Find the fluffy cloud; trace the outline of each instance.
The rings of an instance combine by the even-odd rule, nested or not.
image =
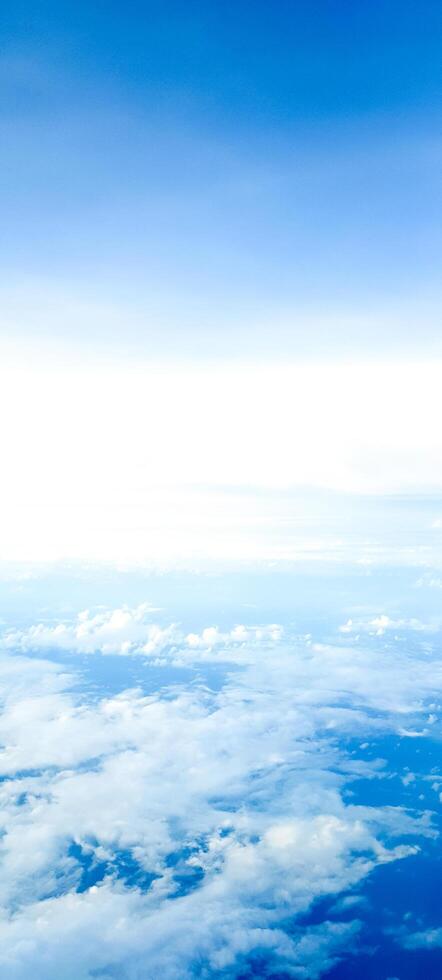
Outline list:
[[[0,725],[2,781],[0,903],[5,911],[0,931],[0,966],[6,980],[27,980],[30,974],[42,980],[89,980],[94,976],[140,980],[241,974],[250,956],[264,956],[277,970],[308,980],[318,977],[357,939],[359,924],[329,921],[301,930],[295,920],[314,900],[327,895],[350,897],[376,866],[415,854],[420,836],[433,834],[429,814],[413,815],[399,808],[365,807],[344,803],[343,790],[353,777],[382,775],[379,762],[366,762],[343,751],[336,736],[393,731],[422,724],[435,690],[442,690],[442,666],[422,656],[384,651],[374,659],[370,651],[285,640],[278,627],[235,627],[224,633],[211,626],[199,633],[181,634],[176,626],[156,627],[146,607],[80,615],[75,624],[6,635],[0,668],[5,695]],[[202,684],[176,686],[149,694],[133,687],[114,696],[94,696],[61,666],[23,653],[44,648],[145,654],[156,630],[164,637],[150,653],[191,662],[218,654],[242,668],[226,674],[219,691]],[[14,635],[20,652],[13,653]]]
[[[435,632],[439,629],[439,624],[426,624],[415,618],[408,619],[404,618],[394,619],[385,614],[381,614],[371,619],[360,619],[354,620],[349,618],[346,623],[339,627],[341,633],[354,633],[367,632],[371,635],[382,636],[388,631],[402,631]]]
[[[154,656],[167,651],[172,654],[186,655],[187,648],[192,649],[191,660],[195,658],[195,651],[210,653],[215,648],[237,647],[266,641],[275,642],[282,638],[282,628],[278,625],[249,627],[237,625],[225,633],[213,626],[207,627],[202,632],[185,634],[177,625],[171,624],[164,627],[152,621],[152,608],[144,602],[135,608],[125,607],[113,610],[107,610],[92,614],[87,610],[80,612],[75,622],[59,623],[55,626],[40,623],[25,630],[10,630],[3,637],[1,642],[4,649],[19,650],[24,652],[43,650],[73,651],[81,654],[126,655]]]

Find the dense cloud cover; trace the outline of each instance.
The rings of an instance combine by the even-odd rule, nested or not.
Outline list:
[[[423,648],[383,643],[384,616],[372,617],[361,643],[347,623],[334,644],[319,642],[276,625],[208,627],[188,633],[179,625],[157,623],[155,610],[145,603],[136,607],[83,612],[71,621],[3,631],[0,667],[5,699],[0,725],[2,781],[1,970],[7,980],[113,978],[252,976],[250,963],[260,960],[262,976],[283,975],[315,980],[358,944],[363,903],[359,890],[377,866],[412,858],[436,832],[432,813],[424,806],[361,805],[348,791],[355,780],[381,781],[392,777],[383,759],[364,750],[381,737],[424,738],[439,722],[442,665]],[[103,655],[136,660],[147,683],[104,694],[84,666]],[[324,896],[340,896],[335,908],[352,913],[302,925],[301,917]],[[428,940],[409,930],[397,942],[416,945]],[[159,667],[163,681],[149,686],[149,676]],[[417,626],[401,621],[402,637]],[[189,672],[187,682],[177,677],[183,668]],[[433,774],[435,802],[439,787]],[[403,775],[405,786],[415,776]],[[437,932],[428,941],[438,943]]]

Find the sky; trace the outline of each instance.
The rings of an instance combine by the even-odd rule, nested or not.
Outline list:
[[[108,365],[35,361],[33,366],[9,356],[0,368],[5,476],[0,492],[3,559],[17,560],[99,560],[155,563],[214,559],[233,560],[291,558],[304,549],[309,538],[316,550],[329,534],[330,515],[342,523],[350,498],[402,494],[438,498],[442,484],[442,389],[439,362],[254,365],[235,363],[181,365],[130,363]],[[427,532],[442,513],[442,503],[421,525]],[[361,503],[352,503],[354,515],[361,513]],[[313,532],[311,510],[318,512]],[[343,529],[338,527],[333,537],[339,541]],[[380,522],[386,519],[379,507]]]
[[[77,348],[99,358],[119,358],[123,349],[137,357],[173,360],[262,360],[408,357],[440,354],[440,59],[441,17],[439,4],[338,2],[130,3],[5,2],[1,21],[2,217],[2,316],[4,331],[26,347]]]
[[[0,974],[4,980],[378,980],[440,980],[442,973],[440,890],[442,787],[442,570],[441,125],[442,7],[431,0],[246,0],[87,0],[4,0],[0,14],[0,636]]]
[[[440,405],[440,6],[432,3],[224,3],[13,3],[3,7],[1,26],[1,182],[0,366],[4,419],[2,443],[9,476],[2,488],[3,555],[6,559],[101,558],[180,558],[193,540],[197,553],[218,551],[219,488],[312,487],[349,492],[433,492],[441,486]],[[268,554],[265,543],[234,543],[235,528],[246,516],[238,498],[227,547],[239,557]],[[179,529],[174,494],[196,487]],[[121,511],[138,512],[138,526],[121,530]],[[205,510],[212,534],[197,526]]]

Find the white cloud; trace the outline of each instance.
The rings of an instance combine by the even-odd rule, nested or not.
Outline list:
[[[12,630],[4,635],[2,642],[4,647],[13,649],[30,650],[48,649],[73,650],[79,653],[126,654],[133,653],[151,655],[178,641],[180,635],[173,625],[163,628],[151,622],[152,609],[144,603],[135,608],[123,608],[91,614],[86,610],[79,613],[76,621],[72,623],[60,623],[55,626],[51,626],[41,623],[30,627],[27,631]]]
[[[431,948],[437,948],[442,947],[442,928],[429,928],[429,929],[418,931],[411,933],[402,935],[402,944],[408,949]]]
[[[439,624],[435,623],[424,623],[416,618],[400,618],[394,619],[383,613],[370,619],[355,619],[349,618],[344,624],[339,627],[340,633],[352,633],[367,632],[372,635],[382,636],[388,631],[401,631],[436,632],[439,628]]]
[[[94,970],[136,980],[162,975],[170,979],[191,975],[195,961],[206,964],[206,971],[238,970],[250,951],[266,950],[278,969],[303,979],[317,977],[357,935],[358,924],[327,923],[287,934],[282,925],[286,913],[292,919],[319,896],[351,894],[375,866],[416,853],[416,844],[402,844],[399,838],[433,834],[429,815],[414,816],[399,808],[370,808],[343,803],[342,790],[353,775],[377,776],[379,765],[348,756],[340,750],[336,735],[397,731],[405,723],[428,717],[428,702],[442,686],[441,667],[415,654],[383,653],[292,642],[272,626],[221,631],[213,627],[182,637],[170,656],[196,660],[219,650],[244,668],[227,677],[218,693],[197,685],[148,695],[136,689],[88,702],[59,665],[12,653],[4,651],[0,659],[1,675],[9,690],[0,721],[1,768],[10,777],[1,784],[2,817],[0,901],[6,913],[0,932],[0,962],[5,980],[25,980],[31,971],[40,980],[89,980]],[[150,610],[141,608],[82,614],[74,624],[51,634],[53,647],[68,632],[80,650],[98,649],[100,644],[144,646]],[[94,888],[78,894],[81,866],[68,848],[72,840],[104,875]],[[129,854],[141,873],[158,875],[145,892],[125,881],[118,866],[119,854]],[[201,883],[178,898],[178,873],[189,882],[196,873]],[[23,632],[22,650],[42,635],[32,630]]]
[[[442,589],[442,578],[430,575],[426,575],[419,578],[416,583],[416,587],[421,588],[423,587],[430,588]]]
[[[231,650],[263,643],[276,643],[281,640],[283,633],[282,627],[277,624],[250,627],[240,623],[225,633],[216,626],[207,627],[199,633],[192,632],[187,634],[174,623],[164,627],[152,621],[152,615],[157,611],[145,602],[135,607],[126,607],[92,613],[87,610],[80,612],[75,621],[66,623],[61,622],[54,626],[40,623],[24,630],[14,629],[5,632],[0,642],[4,649],[27,651],[47,650],[70,651],[83,654],[100,653],[104,655],[133,655],[151,657],[167,652],[170,657],[192,662],[199,657],[210,659],[213,650],[221,650],[224,658],[231,659]]]

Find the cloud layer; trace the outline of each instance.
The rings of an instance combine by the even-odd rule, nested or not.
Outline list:
[[[328,920],[301,930],[296,918],[322,896],[344,894],[351,906],[352,892],[377,866],[415,854],[421,839],[434,833],[430,813],[413,814],[401,808],[357,806],[346,800],[345,788],[354,778],[383,778],[383,763],[345,750],[346,740],[395,732],[424,733],[431,709],[436,720],[435,690],[442,691],[442,667],[423,654],[356,649],[355,645],[330,646],[285,636],[279,627],[235,627],[223,632],[212,626],[187,635],[174,625],[162,627],[152,622],[153,613],[145,606],[80,614],[76,621],[4,635],[0,667],[5,699],[0,725],[2,781],[2,850],[0,962],[6,980],[25,980],[31,973],[42,980],[85,980],[97,976],[145,980],[156,977],[239,976],[251,959],[262,956],[270,970],[312,980],[358,942],[358,904],[353,921]],[[109,698],[78,685],[82,672],[69,675],[59,661],[41,659],[44,649],[139,656],[148,679],[151,663],[164,665],[164,686],[153,693],[134,687]],[[217,691],[198,677],[193,684],[168,686],[168,666],[178,663],[192,665],[214,662],[225,665],[224,681]]]

